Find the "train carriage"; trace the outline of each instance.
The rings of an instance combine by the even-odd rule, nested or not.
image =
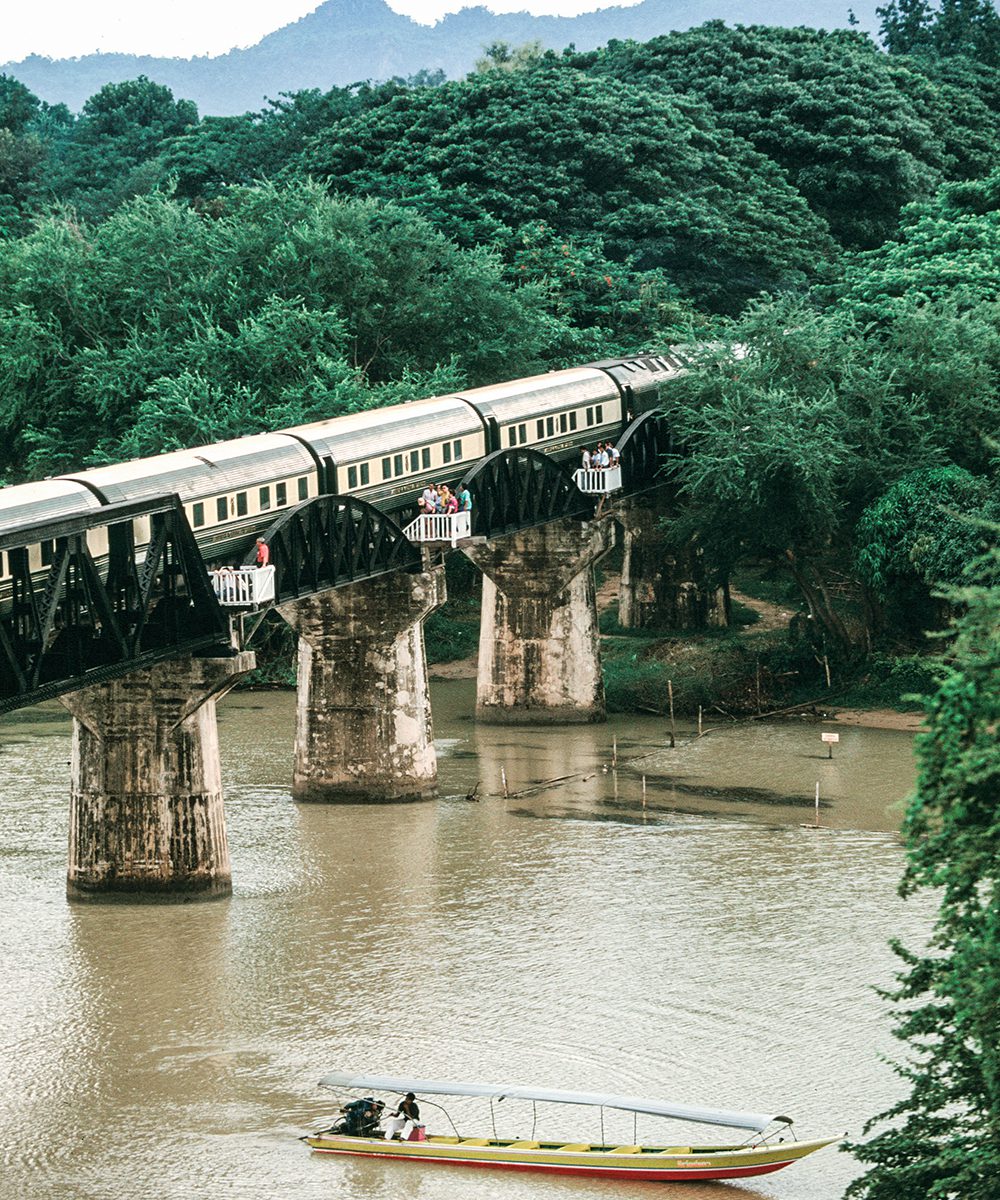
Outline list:
[[[316,459],[299,440],[284,433],[267,433],[91,470],[63,479],[90,487],[109,504],[130,500],[151,499],[176,492],[184,505],[187,517],[207,561],[219,562],[238,552],[255,533],[272,521],[276,512],[319,494]],[[137,522],[136,541],[140,545],[149,540],[148,522]]]
[[[608,374],[593,368],[576,368],[461,392],[461,396],[481,413],[489,431],[491,450],[525,446],[550,454],[560,460],[575,459],[581,446],[593,446],[599,441],[617,439],[621,432],[622,412],[620,393]]]
[[[457,482],[472,463],[484,456],[486,449],[484,422],[474,408],[457,396],[443,396],[347,415],[294,428],[285,432],[305,444],[320,463],[326,491],[354,494],[391,512],[412,505],[427,483]]]

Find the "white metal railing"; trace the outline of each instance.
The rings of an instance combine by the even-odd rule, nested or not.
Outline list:
[[[263,567],[244,567],[237,569],[225,569],[208,572],[216,595],[222,605],[236,607],[253,607],[275,600],[275,566],[265,566]]]
[[[620,466],[600,469],[577,469],[573,474],[574,481],[579,490],[586,494],[599,494],[603,495],[622,489],[622,470]]]
[[[471,511],[461,511],[451,514],[422,514],[402,530],[409,541],[424,542],[449,542],[454,547],[458,540],[471,537]]]

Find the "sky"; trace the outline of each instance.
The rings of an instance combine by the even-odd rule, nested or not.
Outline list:
[[[252,45],[267,34],[302,17],[319,7],[320,0],[170,0],[170,4],[138,0],[35,0],[35,4],[8,1],[0,26],[0,61],[18,61],[32,53],[55,58],[80,56],[97,51],[187,57],[203,54],[221,54],[232,48]],[[521,11],[568,16],[613,4],[626,6],[639,0],[490,0],[486,6],[497,12]],[[387,0],[393,9],[427,25],[467,5],[460,0]]]

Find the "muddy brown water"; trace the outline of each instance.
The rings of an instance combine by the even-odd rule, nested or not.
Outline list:
[[[917,945],[927,930],[930,909],[897,899],[899,804],[914,782],[911,735],[843,726],[831,761],[812,721],[719,727],[697,742],[686,729],[670,751],[662,718],[618,717],[607,725],[568,729],[476,727],[471,681],[433,685],[442,797],[416,806],[343,808],[295,805],[288,794],[295,704],[291,693],[238,694],[219,709],[235,893],[230,901],[178,907],[71,906],[64,900],[69,722],[50,705],[16,714],[0,722],[3,799],[0,809],[0,1200],[182,1200],[205,1197],[365,1200],[404,1194],[422,1200],[661,1196],[689,1200],[753,1197],[835,1200],[857,1168],[833,1147],[781,1173],[742,1185],[631,1184],[313,1157],[295,1138],[334,1108],[315,1083],[325,1070],[346,1069],[620,1092],[792,1114],[800,1137],[859,1133],[864,1119],[897,1096],[900,1084],[878,1056],[895,1050],[875,987],[892,979],[891,934]],[[596,1115],[562,1109],[538,1132],[597,1141]],[[486,1132],[489,1113],[466,1101],[449,1108],[466,1135]],[[607,1114],[607,1135],[632,1141],[632,1118]],[[506,1111],[499,1117],[523,1135],[531,1112]],[[640,1119],[637,1136],[653,1141],[668,1131]],[[813,822],[815,782],[821,788],[821,829],[801,828]]]

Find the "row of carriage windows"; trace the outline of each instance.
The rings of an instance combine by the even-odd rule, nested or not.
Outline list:
[[[575,410],[570,412],[536,419],[536,440],[541,440],[578,430],[578,414]],[[513,446],[525,443],[527,439],[527,425],[523,424],[513,425],[508,429],[508,445]],[[585,421],[587,427],[603,424],[603,405],[597,405],[585,409]]]
[[[381,463],[381,473],[383,481],[431,469],[431,455],[430,448],[425,448],[382,458]],[[442,444],[442,460],[444,464],[461,461],[463,457],[462,439],[456,439]],[[348,467],[348,488],[357,487],[358,480],[357,467]],[[368,464],[361,464],[361,485],[368,483]]]
[[[249,495],[247,491],[240,491],[231,496],[221,496],[215,499],[216,523],[223,523],[229,520],[231,516],[240,517],[248,515],[249,507]],[[287,506],[289,499],[287,482],[283,481],[272,485],[261,486],[258,490],[258,510],[262,512]],[[195,529],[204,527],[206,523],[206,502],[197,502],[192,505],[192,524]],[[309,480],[306,476],[296,479],[297,497],[299,501],[307,500],[309,493]]]

